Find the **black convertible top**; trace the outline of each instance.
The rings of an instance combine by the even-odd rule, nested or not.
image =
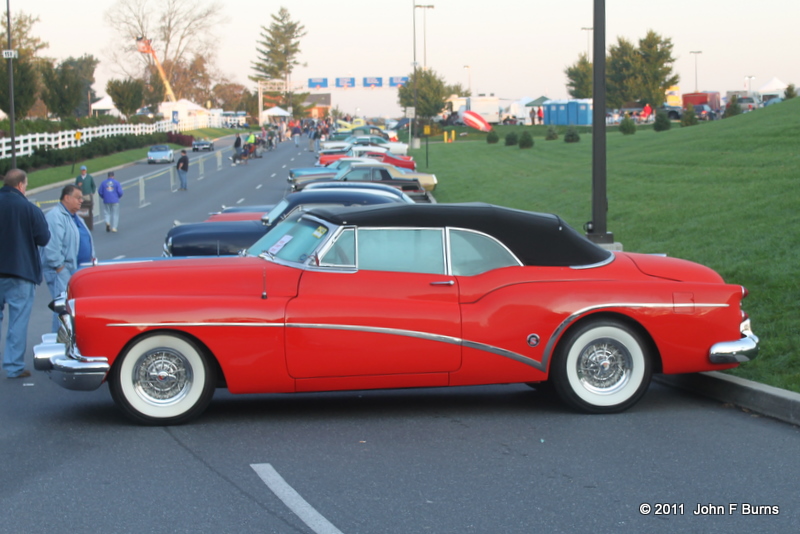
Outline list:
[[[364,227],[455,227],[475,230],[493,236],[507,246],[525,265],[537,266],[581,266],[597,264],[608,260],[612,253],[596,245],[580,234],[556,215],[530,212],[481,203],[464,203],[460,204],[397,204],[367,207],[354,210],[345,208],[337,209],[313,209],[308,213],[337,225],[354,225]]]

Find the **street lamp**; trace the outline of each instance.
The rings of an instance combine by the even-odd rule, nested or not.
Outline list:
[[[413,35],[413,78],[414,112],[412,117],[410,117],[409,132],[409,141],[411,148],[415,148],[414,137],[414,124],[416,120],[416,116],[418,100],[417,81],[417,70],[416,47],[416,0],[412,0]]]
[[[690,54],[693,54],[695,58],[695,92],[698,92],[698,88],[697,61],[697,56],[703,52],[701,51],[690,51]]]
[[[470,97],[471,95],[471,66],[469,65],[464,65],[464,67],[463,68],[468,70],[468,91]]]
[[[9,53],[8,62],[9,94],[9,114],[11,142],[11,168],[16,170],[15,124],[14,88],[13,75],[13,58],[11,23],[11,19],[10,0],[7,0],[7,26],[8,48]]]
[[[751,76],[745,76],[745,80],[747,81],[748,85],[748,96],[752,96],[751,85],[752,78],[753,79],[755,79],[755,76],[749,75]]]
[[[427,70],[427,53],[426,34],[427,36],[426,27],[426,14],[428,9],[432,9],[436,6],[432,5],[415,5],[415,9],[419,8],[424,10],[423,13],[423,70]]]
[[[592,32],[594,28],[592,27],[582,27],[581,30],[587,32],[587,60],[589,59],[590,55],[590,40],[591,32]]]

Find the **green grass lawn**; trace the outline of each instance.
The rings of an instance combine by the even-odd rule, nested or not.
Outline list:
[[[29,174],[29,189],[61,182],[77,176],[80,165],[86,165],[90,174],[138,161],[146,158],[149,147],[144,147],[95,158],[88,161],[77,162],[74,166],[71,164],[34,171]],[[187,135],[193,135],[196,139],[207,138],[214,139],[234,134],[236,130],[220,128],[207,128],[198,130],[183,132]],[[184,147],[174,144],[167,144],[177,151]]]
[[[607,138],[608,186],[608,229],[627,252],[664,253],[711,266],[729,282],[743,285],[751,292],[743,306],[751,316],[754,330],[761,340],[760,357],[731,372],[739,376],[800,392],[800,352],[795,344],[800,328],[798,267],[800,260],[800,153],[800,98],[736,117],[683,129],[676,124],[666,133],[642,129],[630,137],[610,131]],[[425,146],[412,152],[421,171],[435,172],[439,181],[435,196],[439,202],[481,201],[529,210],[557,213],[577,229],[591,218],[591,135],[583,133],[578,144],[543,140],[545,127],[531,127],[536,145],[531,149],[503,146],[504,134],[511,129],[522,131],[522,126],[499,127],[500,143],[488,146],[484,134],[472,133],[449,144],[431,141],[428,148],[429,168],[425,168]]]

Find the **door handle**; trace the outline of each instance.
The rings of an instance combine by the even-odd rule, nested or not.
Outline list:
[[[447,281],[435,281],[430,283],[430,285],[452,286],[455,282],[451,280]]]

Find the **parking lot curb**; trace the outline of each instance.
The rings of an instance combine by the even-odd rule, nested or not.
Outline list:
[[[742,408],[795,425],[800,425],[800,394],[715,371],[711,372],[677,375],[657,375],[654,380],[665,385],[685,390],[720,401],[733,404]]]

